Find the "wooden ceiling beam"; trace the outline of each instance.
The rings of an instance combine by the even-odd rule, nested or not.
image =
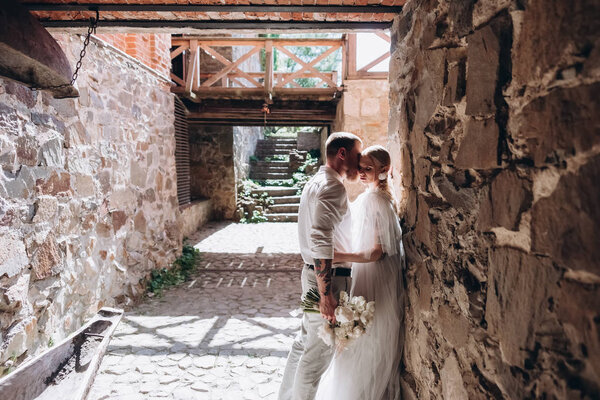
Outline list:
[[[264,114],[262,110],[262,101],[254,100],[203,100],[199,103],[187,102],[189,109],[187,116],[189,123],[254,126],[263,126],[265,122]],[[336,100],[324,101],[298,100],[275,100],[273,104],[269,104],[270,112],[266,118],[266,124],[270,126],[284,125],[293,126],[320,125],[329,125],[336,119]]]
[[[100,14],[99,29],[106,28],[167,28],[207,30],[238,30],[242,29],[251,30],[272,29],[291,30],[289,29],[302,30],[382,30],[389,29],[393,21],[383,22],[361,21],[281,21],[259,20],[210,20],[206,21],[200,20],[103,20]],[[47,28],[86,28],[89,24],[89,20],[85,19],[79,20],[40,20],[40,23]]]
[[[362,6],[316,5],[311,6],[303,5],[205,5],[179,4],[117,4],[97,3],[75,4],[49,3],[23,3],[23,5],[31,11],[92,11],[143,12],[246,12],[271,13],[293,13],[297,12],[306,13],[366,13],[371,14],[394,13],[398,14],[402,12],[402,6],[393,6],[371,5]]]

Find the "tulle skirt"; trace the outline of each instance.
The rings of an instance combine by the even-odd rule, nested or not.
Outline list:
[[[353,264],[351,296],[363,295],[368,301],[375,300],[375,311],[373,323],[366,333],[345,349],[336,353],[328,369],[322,378],[316,398],[323,400],[400,400],[400,365],[404,335],[403,328],[404,307],[403,280],[403,254],[399,253],[371,263]]]

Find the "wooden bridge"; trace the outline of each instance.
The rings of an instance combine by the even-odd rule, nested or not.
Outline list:
[[[171,57],[173,64],[172,80],[174,84],[172,91],[182,97],[190,111],[189,120],[205,123],[245,125],[328,125],[335,119],[337,101],[341,99],[344,89],[343,82],[349,79],[387,79],[387,72],[371,72],[372,68],[389,57],[389,52],[379,55],[357,70],[357,34],[345,34],[340,38],[321,38],[299,39],[259,37],[255,38],[221,38],[189,36],[173,37]],[[282,71],[276,60],[276,54],[296,64],[296,69]],[[389,43],[391,38],[384,32],[376,32],[377,36]],[[308,54],[299,55],[297,50],[309,48],[318,49]],[[326,60],[329,68],[318,67]]]

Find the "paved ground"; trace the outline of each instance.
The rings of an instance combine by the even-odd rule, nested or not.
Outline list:
[[[287,354],[294,336],[300,325],[300,319],[291,317],[288,313],[298,307],[300,292],[300,277],[301,259],[298,253],[296,223],[274,223],[252,224],[210,223],[189,239],[203,252],[199,271],[192,281],[167,291],[161,299],[149,299],[145,303],[126,313],[111,342],[87,400],[114,399],[275,399]]]

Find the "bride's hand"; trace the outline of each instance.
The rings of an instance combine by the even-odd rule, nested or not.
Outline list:
[[[340,253],[338,251],[334,251],[333,263],[339,263],[341,261],[340,258]]]

